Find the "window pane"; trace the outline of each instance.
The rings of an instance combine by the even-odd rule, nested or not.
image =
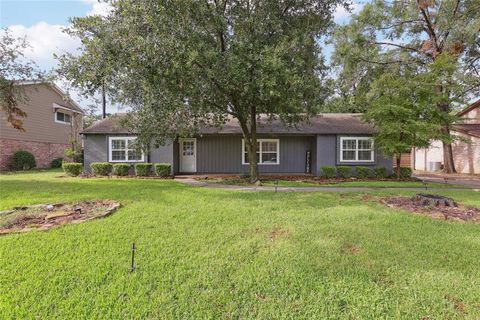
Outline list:
[[[134,160],[136,161],[141,160],[142,156],[141,152],[138,152],[134,150],[129,150],[128,153],[128,160]]]
[[[262,153],[262,163],[277,163],[277,153]]]
[[[116,140],[112,140],[112,150],[124,150],[125,148],[125,140],[123,139],[114,139]]]
[[[130,149],[135,149],[135,140],[133,139],[128,139],[127,142],[127,148]]]
[[[355,150],[356,148],[356,140],[352,139],[344,139],[346,140],[342,140],[342,148],[345,150]]]
[[[357,160],[366,160],[370,161],[372,160],[371,151],[358,151],[358,157],[359,159]]]
[[[343,151],[343,160],[345,161],[352,160],[356,160],[355,157],[355,151]]]
[[[194,142],[192,141],[184,141],[182,145],[182,151],[184,156],[190,156],[194,155]]]
[[[248,154],[249,153],[245,152],[245,163],[249,163],[249,159]],[[257,163],[260,163],[260,153],[258,152],[256,153],[257,157]]]
[[[363,140],[358,140],[358,146],[359,150],[365,149],[367,150],[371,149],[372,145],[371,140],[369,139],[361,139]]]
[[[268,141],[266,142],[262,142],[262,152],[276,152],[277,150],[277,144],[276,142],[272,142]]]
[[[64,122],[66,122],[70,123],[71,122],[71,118],[70,115],[66,114],[64,114]]]
[[[58,112],[57,111],[56,116],[57,121],[62,121],[63,123],[64,119],[64,115],[65,114]]]
[[[125,160],[125,152],[123,151],[112,151],[112,160],[115,161],[121,161]]]

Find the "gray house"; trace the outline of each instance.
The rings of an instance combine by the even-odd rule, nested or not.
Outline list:
[[[383,156],[375,148],[372,136],[375,132],[373,127],[363,122],[360,114],[321,114],[293,128],[284,126],[280,120],[269,120],[262,116],[258,121],[258,149],[257,156],[260,174],[305,174],[320,175],[322,166],[359,166],[384,167],[391,173],[392,167],[392,160]],[[232,119],[220,128],[209,127],[200,129],[199,135],[195,137],[178,138],[146,154],[139,154],[131,147],[136,135],[119,125],[121,114],[97,122],[83,131],[86,170],[90,170],[90,163],[95,162],[110,162],[115,163],[160,162],[172,164],[172,174],[196,174],[223,173],[236,174],[248,172],[248,158],[243,141],[241,129],[236,119]]]

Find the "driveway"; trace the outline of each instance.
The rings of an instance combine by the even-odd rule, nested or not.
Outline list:
[[[459,185],[471,188],[480,188],[480,176],[469,176],[457,174],[452,175],[448,174],[443,174],[419,173],[414,175],[417,179],[423,180],[427,182],[431,182],[444,183],[454,185]]]

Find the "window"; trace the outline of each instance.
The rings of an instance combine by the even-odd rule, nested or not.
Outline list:
[[[71,115],[63,112],[57,111],[55,113],[55,122],[59,123],[70,124],[71,122]]]
[[[144,156],[142,152],[138,152],[134,146],[136,137],[109,137],[109,162],[144,162]]]
[[[258,164],[279,164],[279,139],[257,139],[257,151],[256,155]],[[243,155],[242,160],[242,164],[249,164],[248,155],[244,140],[242,140],[242,153]]]
[[[374,162],[374,156],[373,139],[366,137],[342,137],[340,140],[340,144],[341,148],[340,153],[340,162]]]

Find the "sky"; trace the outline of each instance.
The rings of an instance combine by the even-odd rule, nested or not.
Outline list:
[[[54,53],[75,52],[80,46],[80,41],[71,37],[61,31],[68,26],[70,17],[81,17],[98,14],[103,15],[108,13],[109,7],[107,3],[101,3],[96,0],[0,0],[0,28],[8,28],[14,37],[26,37],[31,47],[25,52],[25,56],[33,60],[42,69],[47,71],[56,66],[57,62],[53,57]],[[343,8],[338,8],[335,14],[335,22],[340,23],[344,23],[348,21],[350,14]],[[80,97],[71,91],[72,98],[82,106],[86,106],[90,101],[82,101]],[[353,4],[353,12],[358,12],[362,6],[361,4]],[[327,58],[332,48],[328,48],[326,52]]]

